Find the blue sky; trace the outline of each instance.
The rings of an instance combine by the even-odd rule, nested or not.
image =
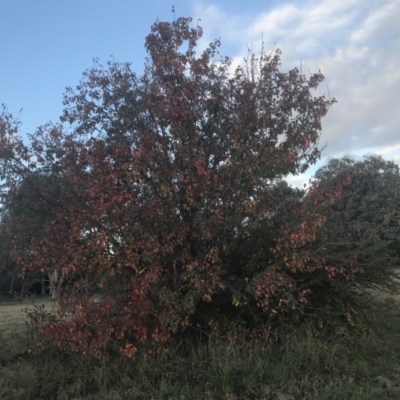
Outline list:
[[[12,114],[17,117],[21,108],[22,133],[35,131],[36,127],[50,120],[57,122],[62,110],[62,96],[67,86],[77,86],[84,71],[92,66],[94,56],[104,65],[111,57],[120,62],[130,61],[137,74],[142,72],[145,58],[144,39],[156,19],[172,21],[171,9],[174,4],[177,16],[192,16],[205,29],[200,47],[219,37],[222,42],[221,54],[233,58],[235,65],[241,63],[249,45],[258,52],[263,37],[266,49],[280,48],[283,53],[283,70],[301,66],[304,73],[321,71],[327,78],[316,94],[329,94],[339,100],[323,121],[322,146],[327,144],[318,166],[323,164],[327,157],[349,155],[355,157],[375,153],[400,164],[400,23],[400,0],[305,0],[299,1],[217,0],[213,1],[153,0],[2,0],[0,6],[0,103],[5,103]],[[313,167],[303,176],[291,178],[291,182],[296,185],[307,180],[317,167]]]

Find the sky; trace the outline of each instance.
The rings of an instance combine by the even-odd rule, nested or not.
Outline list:
[[[138,74],[142,74],[146,55],[144,40],[155,20],[172,21],[174,17],[171,10],[174,5],[176,17],[190,17],[203,28],[203,37],[199,44],[199,52],[217,37],[222,41],[220,55],[232,57],[234,66],[242,63],[249,47],[258,52],[263,41],[266,52],[278,48],[282,51],[282,70],[287,71],[298,66],[306,76],[321,70],[326,79],[313,94],[335,97],[338,102],[332,107],[323,121],[320,147],[325,146],[320,161],[303,175],[290,178],[289,182],[296,186],[308,181],[317,168],[325,164],[329,157],[340,157],[347,155],[360,160],[364,155],[377,154],[400,165],[400,0],[300,0],[296,1],[260,0],[171,0],[171,4],[163,0],[2,0],[0,5],[0,103],[6,104],[9,112],[22,121],[21,134],[33,133],[37,127],[49,121],[57,122],[62,112],[62,97],[66,87],[78,85],[84,71],[92,67],[94,57],[104,66],[108,60],[133,63],[131,68]]]

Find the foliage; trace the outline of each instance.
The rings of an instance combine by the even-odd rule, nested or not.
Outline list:
[[[39,315],[31,315],[42,334],[52,337],[61,349],[95,353],[100,357],[111,348],[132,358],[140,344],[150,340],[163,343],[192,329],[225,334],[234,342],[247,335],[261,340],[274,335],[283,320],[300,321],[314,296],[315,281],[352,282],[362,270],[352,254],[341,264],[330,262],[323,250],[311,246],[336,199],[351,181],[349,176],[327,190],[314,183],[306,193],[288,188],[282,181],[286,175],[302,173],[321,155],[318,146],[322,119],[334,101],[310,95],[324,78],[319,72],[308,79],[295,68],[287,73],[280,72],[280,54],[252,56],[247,64],[232,71],[230,58],[215,59],[220,41],[214,41],[198,57],[194,51],[202,33],[201,27],[190,28],[191,18],[180,18],[171,23],[157,21],[146,39],[146,48],[149,54],[143,76],[137,77],[128,64],[109,62],[106,69],[95,63],[75,90],[68,88],[64,98],[65,109],[60,124],[45,124],[32,136],[29,148],[17,136],[17,125],[5,109],[0,121],[1,165],[4,177],[3,196],[7,208],[15,204],[24,182],[40,170],[49,177],[62,175],[67,183],[40,238],[28,250],[18,236],[14,241],[14,259],[27,270],[50,270],[55,265],[65,274],[74,276],[59,303],[60,321],[43,321]],[[37,179],[33,192],[43,193],[47,179]]]
[[[363,267],[364,273],[358,278],[358,283],[365,286],[396,290],[396,286],[393,286],[391,267],[397,266],[400,253],[400,178],[399,167],[391,161],[385,161],[379,156],[369,156],[357,162],[347,156],[341,159],[330,159],[327,165],[318,170],[315,176],[320,185],[328,189],[342,180],[344,176],[352,174],[352,185],[345,188],[342,195],[329,215],[318,240],[327,248],[327,257],[338,265],[348,258],[350,254],[356,253],[358,263]]]
[[[58,218],[62,215],[63,202],[68,196],[68,184],[62,174],[47,174],[37,169],[24,176],[12,196],[12,201],[5,204],[1,214],[1,230],[4,240],[1,246],[1,252],[5,269],[11,270],[14,275],[23,277],[25,290],[28,290],[32,283],[39,280],[43,274],[49,274],[52,290],[53,298],[56,298],[63,280],[63,274],[58,266],[58,260],[64,249],[61,247],[51,246],[51,250],[47,251],[46,243],[49,239],[49,233],[53,242],[61,244],[65,242],[68,232],[62,219]],[[32,263],[36,257],[36,264]],[[40,255],[37,250],[41,249]]]
[[[393,268],[397,265],[398,247],[400,228],[398,221],[400,213],[399,205],[400,183],[398,166],[377,156],[369,156],[363,161],[357,162],[347,157],[340,159],[330,159],[326,165],[317,171],[313,185],[318,188],[319,204],[312,204],[311,211],[325,219],[313,241],[301,251],[309,262],[317,254],[323,254],[326,274],[316,271],[311,277],[294,271],[294,276],[298,286],[305,286],[311,291],[305,311],[312,314],[318,327],[328,326],[340,330],[341,320],[358,329],[367,329],[362,317],[365,291],[378,288],[391,293],[399,293],[398,274]],[[341,184],[340,195],[332,202],[332,191],[338,190],[338,184]],[[303,201],[303,208],[310,200],[311,191]],[[289,262],[292,266],[297,261],[293,260]]]

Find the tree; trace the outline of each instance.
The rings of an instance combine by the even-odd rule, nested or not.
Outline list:
[[[400,218],[400,177],[398,165],[391,161],[385,161],[379,156],[366,156],[363,161],[357,162],[349,157],[339,159],[331,158],[327,164],[316,172],[315,179],[328,190],[347,175],[352,174],[352,185],[347,187],[333,209],[328,216],[323,233],[320,238],[328,252],[328,256],[337,259],[336,263],[341,263],[351,253],[357,253],[358,262],[363,266],[364,272],[357,282],[367,287],[394,288],[390,284],[394,276],[389,273],[392,267],[397,265],[399,258]]]
[[[50,291],[54,300],[59,299],[60,289],[64,279],[64,274],[57,262],[61,248],[57,253],[54,246],[51,251],[43,252],[46,248],[45,243],[50,232],[53,241],[58,234],[56,241],[61,243],[66,239],[61,236],[68,233],[62,219],[58,219],[58,215],[64,215],[59,211],[64,207],[67,197],[67,183],[62,175],[48,175],[39,170],[35,170],[25,175],[23,180],[16,186],[12,198],[1,208],[1,229],[4,240],[2,248],[3,260],[3,265],[7,265],[13,276],[20,276],[26,281],[25,290],[29,290],[30,284],[44,274],[48,275],[50,282]],[[39,258],[47,258],[47,261],[36,266],[30,263]],[[38,249],[42,249],[42,254],[38,255]],[[57,228],[55,233],[53,227]]]
[[[20,291],[22,283],[21,281],[17,282],[17,285],[14,284],[16,276],[14,275],[15,266],[10,256],[11,239],[10,236],[5,228],[4,224],[0,224],[0,289],[0,293],[6,293],[11,294],[16,291]]]
[[[295,68],[287,73],[280,72],[280,50],[273,55],[252,56],[247,64],[230,73],[230,58],[215,59],[220,42],[215,41],[198,57],[195,50],[203,29],[190,26],[191,18],[180,18],[171,23],[156,21],[146,39],[148,57],[142,77],[132,72],[129,65],[109,61],[107,69],[97,65],[83,74],[84,78],[75,90],[69,88],[65,94],[62,124],[47,124],[32,135],[30,147],[23,146],[11,117],[5,110],[0,121],[1,163],[6,179],[5,202],[13,202],[21,179],[37,168],[52,174],[64,174],[69,186],[56,216],[63,229],[52,223],[46,224],[46,233],[31,254],[24,253],[21,242],[16,260],[29,269],[47,269],[56,263],[63,273],[82,277],[68,287],[59,303],[60,315],[67,312],[70,318],[41,327],[42,334],[52,336],[62,349],[103,351],[112,347],[131,357],[140,343],[148,339],[162,343],[189,329],[223,332],[233,337],[243,330],[263,334],[284,315],[301,315],[312,294],[306,283],[316,274],[332,275],[339,267],[327,265],[323,252],[298,251],[313,241],[325,217],[313,208],[326,202],[317,185],[309,190],[306,201],[301,200],[305,193],[289,190],[281,181],[286,175],[302,173],[319,158],[318,142],[322,119],[335,101],[310,95],[324,78],[319,72],[308,79]],[[329,192],[330,206],[349,180],[345,180]],[[339,273],[352,280],[360,270],[351,264]],[[83,279],[90,275],[90,285]],[[32,316],[35,323],[40,316]],[[245,256],[237,253],[239,247]]]

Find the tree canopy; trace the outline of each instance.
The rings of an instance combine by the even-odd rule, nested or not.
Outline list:
[[[1,215],[1,224],[4,240],[0,252],[6,259],[14,259],[14,266],[13,273],[21,276],[28,281],[32,281],[32,275],[37,277],[38,272],[49,276],[52,295],[54,299],[58,298],[64,274],[61,267],[58,263],[60,256],[65,250],[61,247],[53,246],[47,250],[45,243],[51,234],[51,240],[62,245],[65,241],[68,234],[68,229],[65,223],[60,217],[69,192],[68,183],[63,174],[46,174],[38,168],[24,176],[23,180],[16,186],[15,191],[12,195],[12,201],[7,202],[4,206]],[[29,284],[24,289],[29,290]],[[36,264],[32,263],[36,258]]]
[[[312,244],[343,188],[352,182],[349,175],[322,190],[316,182],[307,192],[292,189],[281,181],[288,175],[302,173],[320,157],[318,142],[321,131],[321,120],[335,100],[311,95],[325,77],[319,72],[307,78],[296,69],[280,72],[280,52],[250,57],[248,63],[232,71],[230,58],[216,58],[220,43],[216,39],[198,56],[195,49],[203,31],[199,26],[191,27],[191,18],[179,18],[171,23],[156,21],[145,41],[148,56],[143,75],[139,76],[132,71],[129,63],[108,62],[106,67],[97,64],[86,72],[77,88],[67,88],[60,124],[47,123],[30,136],[30,146],[25,146],[18,135],[18,125],[5,109],[0,120],[0,164],[4,181],[2,198],[6,208],[15,203],[23,191],[23,183],[39,169],[50,177],[62,175],[67,183],[53,210],[53,216],[31,252],[24,246],[23,233],[13,241],[15,260],[27,269],[51,270],[56,265],[67,276],[73,276],[59,303],[60,321],[39,326],[42,334],[51,336],[62,349],[100,352],[112,348],[132,357],[140,343],[149,340],[162,343],[189,329],[217,332],[236,337],[243,331],[262,337],[278,326],[282,318],[300,318],[320,306],[313,300],[315,279],[353,281],[363,270],[351,253],[343,264],[330,261],[323,249],[314,249]],[[43,193],[47,179],[36,180],[34,192]],[[33,316],[33,322],[39,323],[39,316]]]
[[[315,177],[321,185],[328,189],[336,184],[347,175],[352,174],[352,185],[347,187],[337,201],[325,224],[324,236],[326,243],[326,247],[330,247],[331,254],[337,258],[338,262],[350,252],[357,251],[357,256],[365,271],[359,281],[372,286],[379,285],[385,279],[390,279],[385,271],[390,267],[398,265],[399,257],[400,217],[400,175],[398,165],[391,161],[385,161],[379,156],[367,156],[361,161],[356,161],[348,157],[330,159],[327,164],[316,172]]]

